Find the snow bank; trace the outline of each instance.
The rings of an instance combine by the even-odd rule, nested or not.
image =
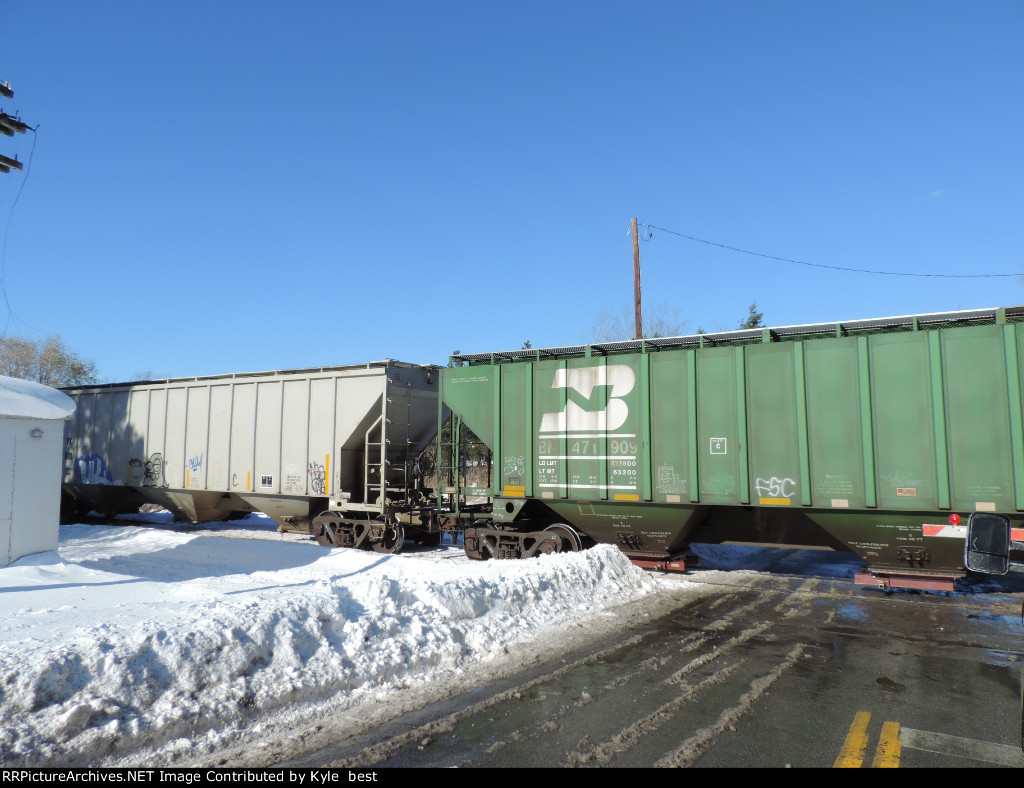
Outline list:
[[[617,549],[609,547],[518,562],[470,562],[459,547],[399,556],[321,548],[315,545],[175,533],[160,529],[77,525],[62,528],[60,550],[25,558],[0,572],[0,751],[0,766],[95,764],[106,756],[180,738],[191,739],[301,701],[342,694],[349,708],[392,689],[440,680],[478,662],[505,655],[513,644],[564,628],[566,624],[644,596],[655,589],[655,579],[633,567]]]

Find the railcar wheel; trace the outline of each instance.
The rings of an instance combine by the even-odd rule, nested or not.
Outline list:
[[[582,550],[582,541],[580,536],[576,530],[570,526],[563,524],[556,524],[545,528],[545,532],[551,533],[558,538],[559,543],[554,552],[578,552]]]
[[[464,549],[467,556],[473,560],[489,560],[492,556],[491,552],[485,538],[474,528],[468,528],[464,534],[463,541]]]
[[[378,541],[372,543],[372,549],[377,552],[383,553],[396,554],[400,552],[403,546],[404,540],[404,527],[400,524],[384,527],[382,538]]]
[[[313,520],[312,529],[313,536],[320,545],[328,547],[337,547],[339,545],[336,539],[336,529],[340,523],[340,515],[334,512],[326,511],[319,515]]]

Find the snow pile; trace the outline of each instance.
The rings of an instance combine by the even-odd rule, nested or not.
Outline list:
[[[443,680],[474,664],[508,654],[509,647],[651,593],[657,581],[632,565],[612,546],[526,561],[471,562],[458,546],[397,556],[329,549],[312,544],[170,532],[165,529],[75,525],[62,528],[60,550],[24,558],[0,572],[0,766],[95,764],[106,756],[180,738],[215,737],[219,731],[298,702],[341,696],[347,709],[398,688]]]

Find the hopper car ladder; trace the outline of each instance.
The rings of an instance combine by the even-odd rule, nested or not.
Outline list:
[[[409,485],[410,421],[412,402],[411,387],[389,387],[385,396],[381,414],[364,435],[364,503],[369,504],[375,503],[383,509],[390,493],[400,493],[402,504],[409,504]],[[401,444],[401,461],[390,459],[388,453],[393,453],[392,442]]]
[[[437,467],[439,491],[445,500],[445,505],[441,508],[451,513],[458,513],[461,494],[461,482],[459,465],[461,458],[461,454],[458,450],[461,439],[461,418],[456,414],[452,412],[449,424],[448,439],[444,441],[444,434],[443,425],[439,427],[438,434]],[[443,473],[446,484],[442,484],[442,474]]]

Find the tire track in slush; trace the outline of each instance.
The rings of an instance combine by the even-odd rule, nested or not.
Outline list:
[[[714,742],[718,737],[750,710],[787,669],[797,662],[803,653],[805,646],[798,642],[783,661],[774,667],[768,674],[756,678],[751,682],[749,690],[741,696],[737,705],[722,711],[718,719],[713,725],[700,729],[676,749],[668,753],[656,762],[653,766],[673,768],[692,766]]]
[[[722,644],[692,660],[663,681],[667,684],[684,684],[685,676],[717,659],[748,640],[765,632],[773,626],[769,621],[742,631],[737,635]]]
[[[673,719],[676,711],[695,700],[704,690],[722,683],[745,663],[746,659],[742,659],[713,674],[696,685],[685,687],[682,693],[650,714],[631,724],[617,734],[611,739],[596,746],[585,752],[574,751],[567,754],[570,765],[581,765],[597,761],[604,763],[611,761],[615,756],[628,751],[634,747],[642,737],[654,732]]]
[[[746,661],[741,660],[716,672],[696,685],[689,685],[684,677],[706,666],[751,639],[763,635],[775,625],[770,621],[745,629],[722,644],[692,660],[666,679],[664,684],[680,684],[685,688],[682,693],[650,714],[628,726],[611,739],[586,751],[569,753],[569,762],[575,765],[596,761],[605,762],[633,748],[642,737],[657,730],[672,719],[676,711],[695,700],[701,692],[721,683]],[[754,680],[749,691],[742,696],[738,706],[725,710],[714,725],[700,731],[677,749],[662,758],[656,765],[673,765],[665,759],[696,761],[713,739],[747,711],[789,666],[793,664],[803,652],[804,644],[797,644],[784,661],[765,676]],[[785,596],[774,608],[775,612],[784,612],[783,619],[806,615],[812,611],[806,599],[816,584],[812,579]],[[742,614],[750,613],[770,600],[764,597],[779,596],[770,592],[733,609],[726,615],[706,626],[705,631],[721,630]]]
[[[514,730],[504,739],[494,743],[485,751],[487,755],[494,755],[510,745],[537,739],[560,727],[562,719],[572,713],[579,704],[575,706],[564,706],[548,718],[544,723]],[[667,660],[663,657],[651,657],[642,661],[637,668],[625,673],[617,675],[613,680],[606,683],[600,688],[604,692],[609,692],[622,687],[645,673],[662,667]],[[692,633],[681,640],[682,651],[693,651],[705,645],[709,639],[701,633]]]
[[[451,731],[457,723],[500,703],[517,698],[535,687],[549,682],[578,669],[582,666],[601,660],[641,641],[644,635],[636,635],[607,648],[562,666],[553,671],[501,692],[458,711],[421,725],[364,749],[354,756],[326,764],[326,768],[358,768],[382,762],[403,747],[428,737]]]
[[[704,626],[704,631],[719,631],[725,629],[733,623],[736,618],[752,612],[756,609],[771,602],[772,592],[758,591],[759,596],[754,596],[751,600],[745,603],[731,609],[728,613]]]
[[[684,676],[727,654],[735,647],[770,628],[771,624],[766,622],[749,629],[702,654],[664,680],[665,684],[684,684],[687,693],[694,688],[685,685]],[[575,706],[566,706],[553,715],[541,726],[533,725],[526,729],[520,728],[513,731],[502,740],[494,743],[485,751],[489,755],[493,755],[510,745],[539,738],[560,727],[561,721],[575,710]],[[619,676],[600,687],[603,692],[612,691],[627,684],[644,673],[663,666],[668,659],[661,657],[652,657],[641,662],[637,668]],[[710,639],[703,633],[690,633],[680,641],[681,651],[692,652],[708,644]],[[727,624],[737,611],[733,610],[729,615],[711,622],[707,629],[718,628],[715,624]],[[764,603],[764,600],[755,600],[742,607],[751,610]],[[588,697],[587,702],[593,701],[593,697]],[[572,762],[573,753],[568,755]]]
[[[617,755],[630,750],[643,736],[656,731],[673,718],[676,711],[695,700],[705,690],[720,684],[746,662],[744,658],[719,670],[695,685],[686,682],[686,676],[707,665],[726,656],[737,647],[768,630],[773,626],[771,622],[764,622],[741,632],[710,651],[704,653],[689,662],[664,680],[664,684],[682,685],[681,693],[651,713],[629,725],[609,740],[595,746],[586,752],[575,751],[568,753],[568,761],[575,765],[596,761],[607,762]]]

